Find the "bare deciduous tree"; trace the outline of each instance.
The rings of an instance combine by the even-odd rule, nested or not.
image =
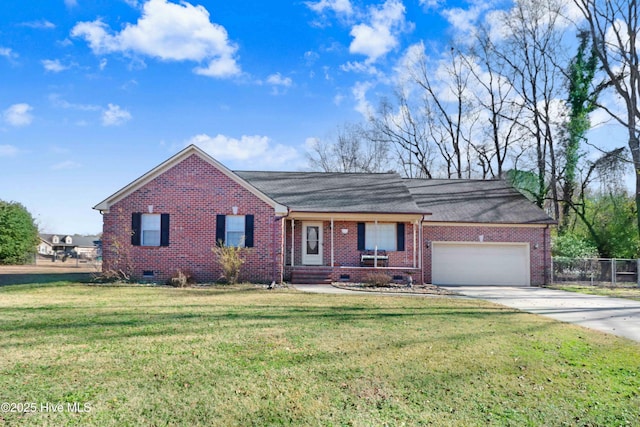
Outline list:
[[[513,79],[513,70],[496,53],[497,48],[488,31],[485,27],[481,26],[476,33],[475,40],[468,53],[461,55],[476,82],[474,93],[479,114],[481,118],[481,129],[478,140],[473,140],[471,143],[477,154],[477,159],[482,171],[482,178],[504,178],[505,165],[510,156],[517,157],[521,151],[518,145],[524,138],[524,128],[519,124],[523,109],[522,103],[514,102],[513,98],[515,91],[511,83]],[[512,153],[515,149],[518,153]]]
[[[307,154],[308,160],[311,168],[327,172],[385,172],[389,170],[389,164],[388,145],[383,141],[372,139],[366,135],[367,131],[361,125],[349,123],[337,128],[335,141],[316,140],[312,148],[312,152]]]
[[[558,62],[563,57],[562,44],[563,32],[559,30],[558,23],[562,16],[562,4],[557,0],[518,0],[511,11],[507,14],[505,23],[509,34],[503,50],[497,50],[497,54],[510,67],[514,77],[513,86],[521,101],[524,113],[519,123],[528,130],[535,150],[535,163],[538,180],[536,202],[540,208],[544,206],[550,191],[554,217],[559,218],[556,157],[554,149],[558,114],[554,106],[557,99],[563,99],[559,92],[562,75]]]
[[[636,194],[636,209],[640,213],[640,111],[639,107],[640,95],[640,62],[638,54],[638,37],[640,30],[640,18],[638,14],[638,0],[573,0],[584,16],[599,60],[611,86],[615,94],[623,101],[623,111],[617,111],[614,106],[600,104],[616,121],[626,128],[628,137],[628,146],[630,150],[635,172]],[[640,235],[640,214],[638,220],[638,232]]]

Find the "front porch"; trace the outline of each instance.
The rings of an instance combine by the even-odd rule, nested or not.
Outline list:
[[[283,222],[283,262],[284,266],[283,277],[285,281],[300,284],[309,283],[356,282],[361,283],[366,281],[369,275],[382,273],[387,275],[391,281],[396,283],[421,282],[422,274],[421,228],[420,223],[421,218],[414,215],[376,215],[354,214],[345,219],[343,214],[339,219],[329,215],[307,215],[295,218],[286,218]]]

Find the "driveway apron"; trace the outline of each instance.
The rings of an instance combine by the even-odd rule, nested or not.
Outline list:
[[[469,297],[482,299],[527,312],[547,316],[560,321],[572,323],[596,330],[628,338],[640,342],[640,301],[602,296],[584,294],[534,287],[495,287],[463,286],[447,286],[445,288]]]

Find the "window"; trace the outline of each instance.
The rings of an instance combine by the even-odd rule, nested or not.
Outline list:
[[[59,243],[59,237],[57,236],[53,236],[52,241],[52,243],[57,244]]]
[[[217,245],[221,243],[226,246],[254,247],[254,215],[216,215],[216,234],[215,241]]]
[[[244,247],[245,245],[245,216],[235,216],[227,215],[226,218],[225,231],[226,229],[225,242],[225,246]]]
[[[378,250],[396,251],[397,247],[396,227],[396,223],[365,223],[365,250],[374,250],[376,246]]]
[[[169,246],[170,222],[170,215],[165,213],[161,214],[154,214],[132,213],[131,232],[131,244],[135,246]]]
[[[161,219],[159,214],[142,214],[141,221],[141,246],[160,246],[160,241]]]
[[[357,223],[357,248],[361,251],[375,249],[389,251],[405,251],[405,223]]]

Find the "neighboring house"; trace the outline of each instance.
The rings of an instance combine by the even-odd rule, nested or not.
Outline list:
[[[53,255],[77,255],[82,258],[90,259],[94,259],[97,255],[98,242],[100,241],[100,237],[96,236],[69,235],[59,234],[49,234],[39,233],[40,242],[37,249],[39,254],[48,256]]]
[[[554,221],[519,193],[501,181],[403,179],[395,173],[376,174],[304,172],[267,172],[231,171],[196,146],[191,145],[98,204],[94,208],[103,214],[103,269],[120,268],[124,262],[132,268],[134,277],[164,282],[179,269],[190,272],[197,281],[215,281],[222,276],[211,249],[218,242],[229,245],[242,245],[248,248],[240,279],[261,282],[281,282],[362,281],[368,274],[383,272],[398,281],[430,282],[438,284],[488,284],[525,286],[546,284],[551,263],[549,233]]]

